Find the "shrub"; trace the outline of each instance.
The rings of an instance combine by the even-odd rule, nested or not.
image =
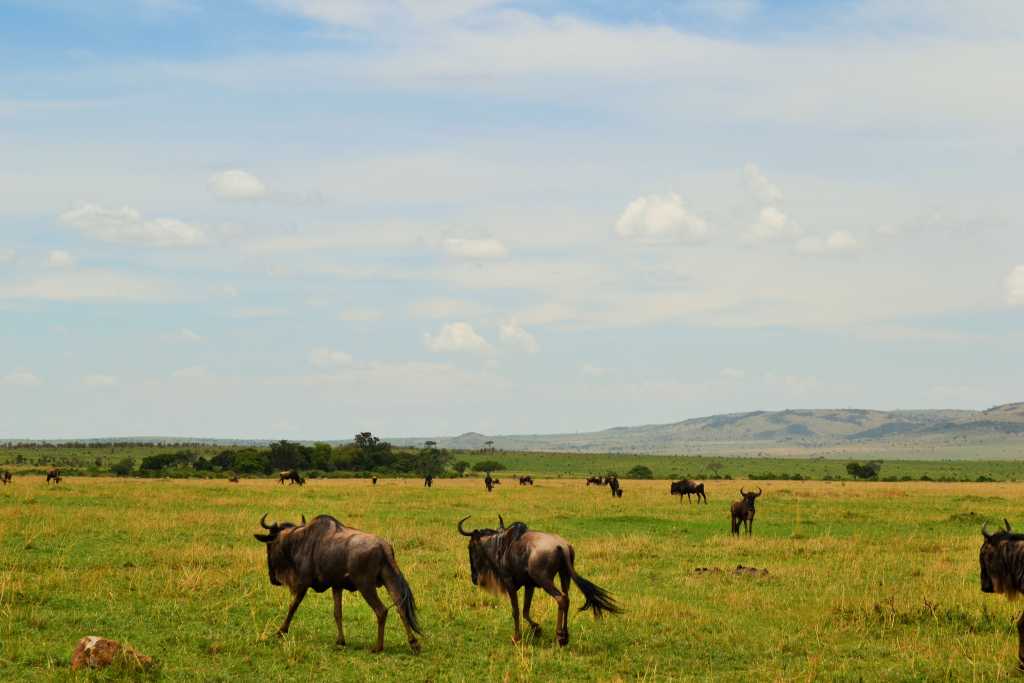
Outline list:
[[[124,458],[110,466],[110,472],[118,476],[128,476],[134,471],[134,461],[130,458]]]
[[[625,476],[628,479],[653,479],[653,472],[649,467],[642,465],[636,465],[627,472]]]
[[[493,460],[483,460],[472,465],[472,470],[476,472],[501,471],[508,469],[501,463]]]

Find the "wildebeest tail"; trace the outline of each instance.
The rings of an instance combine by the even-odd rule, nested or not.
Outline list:
[[[422,633],[419,626],[415,601],[411,588],[396,563],[393,554],[389,552],[387,558],[389,566],[393,573],[394,586],[389,588],[396,606],[402,614],[405,621],[414,632],[418,634]]]
[[[579,590],[583,593],[585,601],[580,611],[592,610],[595,618],[599,618],[606,612],[613,614],[620,614],[623,610],[617,604],[609,592],[577,574],[574,568],[571,558],[565,558],[563,552],[563,557],[567,564],[571,578]]]

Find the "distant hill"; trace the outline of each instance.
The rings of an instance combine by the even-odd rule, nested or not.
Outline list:
[[[763,452],[779,453],[813,449],[845,452],[891,448],[923,449],[997,443],[1019,443],[1024,458],[1024,402],[993,407],[984,411],[958,410],[919,410],[885,411],[858,409],[803,409],[734,413],[689,419],[675,423],[612,428],[595,432],[541,435],[487,435],[471,432],[452,437],[429,437],[441,447],[470,450],[486,449],[564,452],[678,454],[710,451]],[[426,439],[392,439],[395,444],[414,445]]]

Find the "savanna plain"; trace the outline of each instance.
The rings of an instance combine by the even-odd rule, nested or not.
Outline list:
[[[39,474],[26,474],[0,490],[0,673],[5,680],[67,680],[72,649],[84,634],[123,640],[158,660],[158,668],[142,675],[118,668],[79,675],[78,680],[379,680],[525,681],[580,680],[999,680],[1016,676],[1015,605],[979,591],[977,554],[982,522],[1019,521],[1024,483],[707,481],[708,506],[671,498],[668,480],[624,481],[625,497],[613,500],[607,487],[587,487],[582,479],[538,479],[534,487],[516,485],[509,476],[489,495],[478,478],[438,479],[429,490],[415,479],[319,479],[299,488],[264,479],[197,480],[66,477],[62,484],[47,486]],[[389,540],[417,599],[423,633],[421,655],[411,654],[396,614],[389,614],[384,653],[370,654],[376,630],[374,616],[358,594],[345,594],[346,648],[336,647],[330,593],[308,595],[285,638],[274,636],[289,604],[287,590],[269,585],[264,547],[253,538],[263,513],[276,522],[324,513]],[[563,649],[554,643],[555,602],[538,591],[532,614],[545,630],[513,645],[509,603],[471,586],[465,539],[456,532],[456,520],[470,514],[469,526],[497,526],[497,515],[564,536],[576,547],[578,573],[612,592],[626,612],[600,620],[576,611],[583,598],[572,588],[571,644]],[[762,488],[752,537],[729,537],[729,507],[741,487]],[[767,569],[767,576],[733,574],[739,564]]]

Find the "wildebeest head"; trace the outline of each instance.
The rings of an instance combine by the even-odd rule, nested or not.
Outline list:
[[[755,501],[762,494],[762,490],[759,486],[757,492],[745,492],[742,486],[740,492],[743,497],[745,503],[746,503],[752,508],[754,507]]]
[[[468,549],[471,574],[471,580],[474,585],[479,585],[482,574],[493,574],[493,565],[484,545],[483,541],[496,535],[504,528],[503,520],[499,514],[499,529],[475,529],[471,531],[467,531],[463,528],[463,524],[470,516],[465,517],[458,522],[458,529],[461,535],[469,537]]]
[[[987,523],[983,525],[982,530],[984,541],[979,552],[981,591],[987,593],[1004,593],[1011,594],[1016,593],[1013,582],[1006,580],[1009,568],[1005,566],[1004,555],[1001,550],[1005,542],[1013,540],[1024,540],[1024,536],[1013,533],[1009,521],[1004,519],[1005,529],[1000,529],[993,533],[987,532]]]
[[[272,585],[278,586],[283,585],[278,576],[291,567],[291,561],[286,548],[282,540],[288,536],[286,532],[299,527],[293,523],[289,522],[275,523],[267,525],[266,520],[267,514],[264,514],[260,521],[260,526],[269,531],[267,534],[254,534],[255,539],[266,545],[267,553],[269,579]],[[307,523],[303,514],[301,527]]]

